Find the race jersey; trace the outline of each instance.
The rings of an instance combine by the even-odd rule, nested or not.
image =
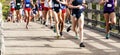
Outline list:
[[[114,0],[107,0],[109,1],[105,3],[104,6],[104,11],[113,11],[114,9]]]
[[[25,3],[25,8],[31,8],[31,4],[30,0],[26,0],[24,1]]]
[[[66,9],[66,5],[62,4],[60,4],[61,9]],[[59,0],[61,1],[63,0]]]
[[[21,0],[16,0],[16,5],[19,6],[21,5]]]
[[[38,0],[37,3],[38,4],[38,8],[41,8],[40,0]]]
[[[83,1],[84,0],[74,0],[72,3],[73,7],[74,6],[82,5]],[[83,11],[83,9],[76,8],[72,9],[73,14],[74,13],[78,13],[76,12],[82,13]]]
[[[60,8],[60,3],[55,0],[51,0],[53,1],[53,5],[55,6],[52,7],[56,8]]]
[[[12,1],[10,3],[11,7],[10,5],[11,8],[15,8],[15,3],[16,2]]]

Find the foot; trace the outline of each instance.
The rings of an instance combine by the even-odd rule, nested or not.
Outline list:
[[[44,20],[43,24],[44,26],[46,22]]]
[[[58,33],[56,37],[58,40],[60,37],[60,35]]]
[[[63,36],[63,34],[64,33],[60,32],[60,36]]]
[[[26,29],[28,29],[28,26],[26,26]]]
[[[109,33],[107,34],[106,35],[106,39],[109,39],[110,35]]]
[[[15,21],[12,22],[15,23]]]
[[[53,31],[56,33],[56,29],[55,26]]]
[[[79,46],[81,47],[85,47],[86,46],[82,43],[81,42]]]
[[[51,26],[50,29],[53,29],[53,26]]]
[[[71,26],[70,25],[67,29],[67,33],[68,32],[71,30]]]
[[[76,34],[75,39],[79,39],[78,34],[77,36]]]

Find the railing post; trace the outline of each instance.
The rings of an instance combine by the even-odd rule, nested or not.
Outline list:
[[[120,17],[119,15],[119,20],[118,25],[119,25],[118,30],[120,34]],[[119,8],[119,13],[120,15],[120,6]]]
[[[88,19],[90,19],[91,21],[92,17],[92,13],[90,11],[88,14]],[[88,3],[88,9],[92,9],[92,3],[90,3],[92,2]],[[88,25],[92,25],[92,23],[88,23]]]
[[[96,10],[100,10],[100,5],[98,3],[96,6]],[[100,14],[97,14],[97,21],[100,21]],[[97,27],[100,27],[100,24],[97,24]]]

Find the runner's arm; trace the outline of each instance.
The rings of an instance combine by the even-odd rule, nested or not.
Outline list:
[[[30,0],[33,7],[34,3],[33,5],[33,0]]]
[[[116,8],[117,6],[117,0],[115,0],[115,4],[114,4]]]
[[[102,5],[104,5],[106,1],[104,0],[100,0],[99,4]]]
[[[85,0],[83,0],[83,4],[82,4],[86,9],[87,6]]]

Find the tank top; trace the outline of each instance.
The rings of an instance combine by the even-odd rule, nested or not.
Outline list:
[[[114,10],[114,0],[108,0],[109,1],[104,4],[104,11],[110,11]]]
[[[11,1],[10,5],[11,3],[11,8],[15,8],[15,3],[16,2],[12,1]]]
[[[82,5],[83,1],[84,0],[74,0],[72,3],[73,7],[74,6]],[[71,10],[73,11],[71,12],[77,13],[75,12],[79,12],[82,13],[83,11],[83,10],[75,8]]]
[[[59,2],[55,1],[57,0],[51,0],[53,1],[53,5],[55,6],[52,7],[59,8],[60,8],[60,6]]]
[[[67,7],[65,6],[67,5],[61,4],[61,9],[65,9]],[[62,0],[60,0],[60,1],[61,1]]]
[[[25,0],[25,6],[26,8],[30,8],[31,6],[31,4],[30,0]]]
[[[38,8],[41,8],[40,0],[38,0],[37,3],[38,4]]]
[[[16,0],[16,5],[21,5],[21,0]]]

